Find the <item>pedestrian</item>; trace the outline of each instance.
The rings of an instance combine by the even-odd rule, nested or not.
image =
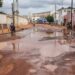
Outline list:
[[[33,27],[35,27],[35,23],[33,23]]]
[[[14,35],[15,31],[15,27],[12,22],[10,26],[11,35]]]

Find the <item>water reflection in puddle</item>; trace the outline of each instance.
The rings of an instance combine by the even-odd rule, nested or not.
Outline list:
[[[26,75],[60,75],[64,74],[61,72],[65,72],[64,75],[67,75],[69,72],[69,68],[71,69],[70,65],[73,65],[71,64],[75,65],[75,64],[72,63],[73,61],[74,63],[75,62],[74,58],[75,58],[75,56],[73,56],[73,54],[68,55],[68,56],[72,56],[74,57],[70,57],[72,58],[66,56],[66,53],[71,51],[71,49],[69,45],[69,43],[65,44],[61,44],[57,41],[61,41],[61,43],[63,43],[61,39],[55,38],[51,40],[39,41],[41,39],[45,37],[49,37],[49,39],[56,36],[55,35],[55,34],[52,35],[51,33],[51,36],[45,33],[41,32],[36,32],[34,33],[34,32],[30,34],[32,35],[27,35],[26,37],[19,40],[9,42],[8,44],[9,44],[5,49],[11,50],[10,49],[14,51],[16,53],[14,53],[10,56],[14,59],[22,59],[26,61],[26,62],[31,64],[33,67],[34,68],[30,69],[28,74]],[[59,34],[56,34],[57,37]],[[69,61],[72,61],[72,62],[71,62]],[[69,63],[67,62],[69,62],[71,63]],[[64,42],[64,39],[63,40]]]

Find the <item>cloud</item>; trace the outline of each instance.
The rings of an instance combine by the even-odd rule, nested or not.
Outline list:
[[[55,9],[54,8],[55,2],[58,6],[58,8],[62,6],[63,3],[64,8],[66,6],[70,6],[71,4],[71,0],[17,0],[19,1],[19,5],[20,13],[25,14],[26,14],[30,11],[32,12],[36,12],[40,11],[38,12],[42,11],[51,10],[51,11]],[[3,4],[2,10],[8,13],[12,12],[11,11],[11,7],[12,9],[11,4],[13,1],[14,0],[2,0],[4,1]],[[75,2],[74,0],[74,4],[75,6]]]
[[[64,5],[70,5],[70,2],[72,1],[64,0],[65,1],[61,0],[18,0],[19,2],[19,7],[22,8],[39,8],[46,7],[48,5],[54,5],[56,3],[58,5],[62,5],[62,1]],[[11,6],[12,0],[8,1],[10,0],[4,0],[4,7],[7,8],[11,8]],[[75,4],[75,1],[74,2]]]
[[[19,4],[20,8],[41,8],[46,6],[46,3],[43,2],[39,0],[29,0],[28,1],[26,0],[26,1],[24,1],[22,0],[22,1],[21,0],[19,0],[19,2],[20,4]],[[23,1],[23,2],[22,2]]]

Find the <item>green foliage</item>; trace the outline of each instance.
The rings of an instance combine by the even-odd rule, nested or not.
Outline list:
[[[2,7],[3,1],[4,0],[0,0],[0,7]]]
[[[54,21],[54,17],[49,15],[46,17],[46,18],[49,23],[55,22]]]

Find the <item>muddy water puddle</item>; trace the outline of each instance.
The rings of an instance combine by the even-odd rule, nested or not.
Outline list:
[[[63,44],[60,44],[59,41],[61,41],[62,43],[65,42],[63,38],[63,42],[62,41],[61,39],[56,38],[54,37],[60,35],[55,33],[53,35],[51,34],[52,35],[48,34],[39,32],[35,32],[31,33],[30,35],[28,35],[24,38],[17,40],[13,41],[15,40],[13,40],[7,43],[7,46],[5,43],[4,49],[2,46],[1,50],[15,51],[12,53],[8,56],[6,56],[12,58],[14,63],[16,67],[17,69],[18,67],[17,74],[16,71],[13,71],[9,74],[7,75],[19,75],[19,71],[20,73],[20,75],[64,75],[62,74],[67,75],[73,75],[75,74],[74,70],[75,72],[75,63],[74,65],[75,61],[75,55],[74,57],[75,53],[73,52],[72,54],[72,51],[70,47],[69,43]],[[39,41],[39,40],[44,38],[45,37],[52,37],[47,39],[49,40],[46,39],[45,41]],[[25,69],[27,72],[24,72]],[[32,67],[30,67],[31,64]],[[18,63],[18,66],[16,66],[17,65]],[[26,66],[27,64],[28,66]],[[53,37],[55,38],[52,38]],[[7,61],[7,58],[6,59]],[[27,70],[26,69],[27,67]],[[23,72],[25,73],[22,73]]]

